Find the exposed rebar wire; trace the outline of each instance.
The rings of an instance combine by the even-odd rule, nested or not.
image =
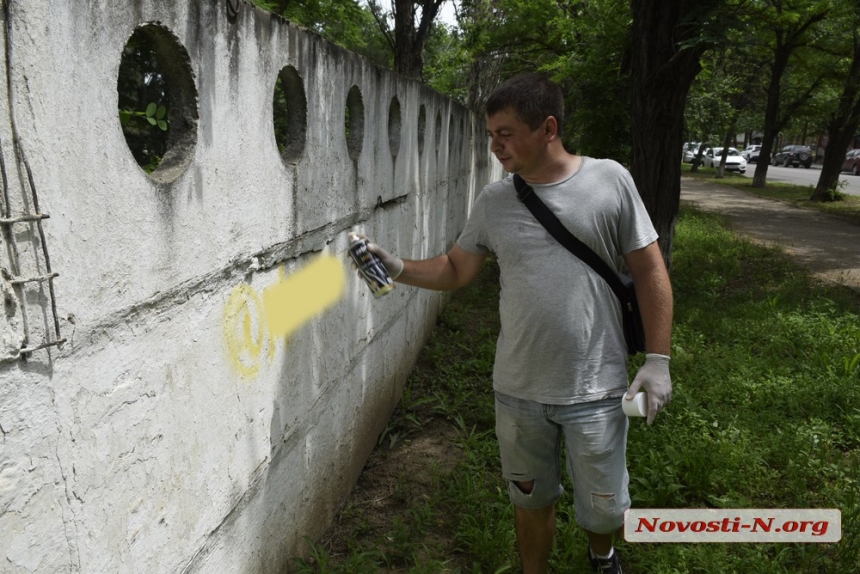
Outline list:
[[[12,42],[10,36],[11,25],[10,27],[11,17],[9,3],[4,1],[1,8],[5,13],[4,21],[8,26],[2,30],[4,44],[3,49],[5,80],[9,102],[8,113],[8,119],[11,130],[11,152],[14,158],[17,136],[17,129],[15,121],[13,87],[11,72],[11,64]],[[9,263],[11,274],[17,276],[20,272],[20,255],[11,226],[3,226],[0,230],[8,244]],[[9,183],[7,175],[5,157],[3,151],[2,141],[0,141],[0,170],[2,174],[3,218],[11,218],[12,205],[9,194]],[[13,290],[20,303],[23,337],[22,344],[26,349],[29,342],[30,337],[29,318],[25,302],[24,288],[16,285]],[[26,361],[27,355],[20,355]]]
[[[26,278],[13,279],[8,282],[12,285],[21,285],[26,283],[33,282],[49,281],[59,275],[58,273],[50,273],[48,274],[34,277]]]
[[[12,230],[10,226],[2,226],[1,232],[8,245],[10,272],[11,276],[16,276],[20,273],[19,254]],[[2,205],[0,205],[4,219],[10,219],[11,209],[8,181],[6,170],[5,158],[2,147],[2,141],[0,141],[0,176],[2,176]],[[29,341],[29,322],[27,313],[23,305],[21,305],[21,313],[23,332],[23,339],[22,344],[26,347]],[[24,299],[22,286],[12,286],[16,296],[22,303]]]
[[[27,222],[38,221],[36,220],[46,219],[50,217],[48,214],[37,214],[32,215],[28,215],[11,218],[0,218],[0,224],[10,225],[13,224]]]
[[[60,326],[57,309],[53,279],[58,275],[52,271],[49,253],[48,252],[46,238],[43,227],[41,218],[36,220],[36,225],[39,233],[42,250],[45,261],[46,278],[48,285],[55,330],[55,339],[54,344],[61,344]],[[18,145],[18,151],[25,168],[33,202],[33,207],[36,213],[40,213],[37,191],[31,169],[19,140]]]
[[[20,350],[20,354],[23,355],[29,354],[42,349],[57,345],[61,345],[67,341],[64,337],[55,341],[46,342],[36,346],[23,348]]]

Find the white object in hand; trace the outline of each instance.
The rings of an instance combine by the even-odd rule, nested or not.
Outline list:
[[[633,398],[628,400],[626,397],[622,397],[622,409],[625,415],[629,417],[647,417],[648,409],[646,392],[638,392]]]

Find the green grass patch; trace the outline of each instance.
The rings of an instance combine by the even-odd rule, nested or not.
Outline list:
[[[732,173],[726,173],[723,178],[716,179],[717,170],[713,168],[707,168],[699,167],[698,172],[690,172],[691,164],[682,164],[682,175],[697,178],[733,187],[760,196],[782,201],[800,208],[813,210],[845,218],[860,224],[860,196],[845,194],[839,194],[839,201],[821,202],[809,200],[814,191],[814,186],[803,186],[780,182],[767,182],[766,187],[762,189],[752,187],[752,178]],[[756,164],[750,164],[747,169],[754,170]]]
[[[860,296],[855,291],[816,283],[780,252],[735,237],[718,217],[684,209],[677,224],[672,273],[676,302],[672,365],[674,400],[650,428],[641,419],[631,420],[628,444],[628,463],[635,508],[840,508],[842,513],[842,542],[833,544],[619,544],[626,572],[664,574],[851,573],[860,571],[860,310]],[[454,470],[437,470],[414,504],[405,504],[400,515],[375,534],[355,533],[348,554],[331,557],[322,543],[313,544],[314,557],[296,562],[300,572],[518,572],[512,511],[501,476],[493,425],[492,364],[498,325],[498,268],[491,260],[475,283],[453,295],[406,387],[403,400],[389,426],[388,435],[417,436],[441,420],[455,430],[451,448],[460,451]],[[564,573],[587,572],[585,535],[574,522],[570,483],[558,507],[558,533],[550,571]],[[637,357],[630,366],[631,378],[643,358]],[[348,504],[338,521],[350,519]],[[391,449],[384,436],[378,450]]]

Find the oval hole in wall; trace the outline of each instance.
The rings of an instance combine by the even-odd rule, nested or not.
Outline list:
[[[449,116],[448,137],[448,154],[450,155],[452,149],[453,149],[455,137],[455,132],[456,128],[455,121],[453,115]]]
[[[307,102],[302,80],[295,68],[291,66],[286,66],[280,71],[276,80],[273,96],[273,125],[276,143],[280,154],[284,162],[288,165],[295,165],[302,157],[306,143],[307,133]]]
[[[392,98],[389,108],[388,121],[388,133],[390,150],[392,157],[396,158],[399,150],[401,139],[402,122],[401,107],[398,99],[396,96]]]
[[[348,92],[345,113],[345,133],[348,152],[350,157],[354,160],[358,159],[362,151],[364,124],[364,109],[362,96],[358,87],[353,85]]]
[[[121,127],[130,151],[140,167],[156,181],[167,183],[177,178],[188,164],[197,141],[197,92],[188,54],[175,35],[159,24],[148,23],[137,28],[130,37],[122,52],[117,81],[118,108]]]

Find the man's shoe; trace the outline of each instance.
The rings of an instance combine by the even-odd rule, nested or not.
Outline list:
[[[614,550],[610,558],[606,559],[602,559],[595,557],[589,545],[588,554],[588,558],[593,572],[601,574],[623,574],[622,569],[619,562],[619,558],[617,549]]]

